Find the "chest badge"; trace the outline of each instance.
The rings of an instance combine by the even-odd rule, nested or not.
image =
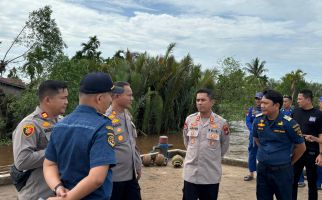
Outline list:
[[[316,121],[316,117],[310,116],[309,121],[310,122],[315,122]]]
[[[124,139],[125,138],[121,135],[118,136],[118,141],[123,141]]]
[[[50,127],[51,125],[51,123],[46,121],[42,123],[42,126],[46,128]]]
[[[256,124],[259,125],[257,126],[263,128],[265,125],[264,120],[260,120],[260,123]]]

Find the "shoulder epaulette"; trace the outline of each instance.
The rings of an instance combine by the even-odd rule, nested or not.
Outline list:
[[[189,118],[197,115],[199,113],[195,113],[191,114],[188,116],[186,117]]]
[[[292,119],[290,116],[284,115],[283,118],[288,121],[291,121]]]
[[[262,116],[264,114],[260,113],[256,115],[256,118]]]

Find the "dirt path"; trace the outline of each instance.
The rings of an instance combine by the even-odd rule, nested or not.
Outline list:
[[[180,200],[182,197],[182,168],[175,169],[170,166],[166,167],[143,167],[143,175],[140,181],[141,189],[142,196],[143,200]],[[239,167],[227,165],[223,165],[223,175],[222,180],[220,185],[219,196],[218,200],[256,200],[255,193],[256,183],[255,181],[247,182],[243,181],[243,177],[248,169]],[[7,185],[5,186],[0,186],[0,199],[9,200],[16,200],[16,191],[12,185]],[[298,199],[303,200],[307,199],[307,187],[299,188],[299,194]],[[319,190],[319,199],[322,199],[322,192]]]

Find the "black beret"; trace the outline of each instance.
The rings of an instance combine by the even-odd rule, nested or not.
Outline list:
[[[81,93],[90,94],[96,94],[100,93],[109,92],[120,94],[124,92],[124,90],[123,88],[114,86],[111,78],[108,74],[101,72],[93,72],[86,75],[85,76],[81,81],[80,84],[80,91]]]

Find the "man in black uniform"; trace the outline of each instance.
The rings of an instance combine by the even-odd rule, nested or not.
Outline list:
[[[322,145],[314,142],[306,141],[306,151],[301,157],[294,165],[294,171],[293,194],[292,196],[294,200],[298,199],[297,198],[297,189],[299,178],[304,166],[306,167],[307,176],[308,184],[308,194],[309,200],[317,200],[318,198],[316,182],[317,180],[317,165],[322,163]],[[302,131],[303,135],[311,135],[322,138],[322,113],[318,109],[314,108],[312,103],[313,97],[312,91],[305,89],[298,94],[298,98],[297,102],[299,106],[299,108],[295,110],[292,116],[298,123]]]

